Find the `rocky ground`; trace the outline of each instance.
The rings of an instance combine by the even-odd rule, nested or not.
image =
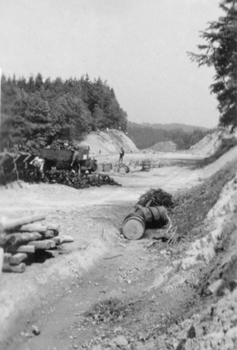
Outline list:
[[[236,289],[236,228],[237,192],[236,177],[237,163],[234,161],[223,166],[207,180],[202,179],[200,170],[196,172],[185,167],[170,167],[152,170],[145,174],[135,170],[132,174],[113,177],[124,186],[120,188],[95,188],[79,191],[58,185],[25,185],[24,190],[15,188],[2,192],[1,201],[2,214],[8,215],[13,209],[16,216],[25,213],[45,212],[49,219],[60,223],[64,232],[72,234],[75,239],[75,244],[65,248],[66,252],[56,260],[47,262],[39,266],[29,266],[25,274],[20,276],[4,275],[1,281],[0,301],[9,304],[3,308],[9,327],[6,331],[7,336],[2,337],[1,349],[11,350],[16,349],[91,349],[95,350],[110,349],[236,349],[237,304]],[[148,229],[145,235],[140,241],[128,241],[121,237],[119,228],[124,217],[144,191],[154,186],[161,187],[174,195],[176,205],[169,213],[174,228],[172,240],[153,239],[158,233]],[[9,305],[16,311],[7,315]],[[11,305],[9,301],[9,292],[12,300]]]

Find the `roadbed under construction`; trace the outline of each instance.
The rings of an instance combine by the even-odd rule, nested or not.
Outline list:
[[[73,235],[74,244],[66,245],[61,254],[55,259],[29,266],[24,274],[5,274],[1,275],[0,302],[1,308],[0,323],[5,325],[1,331],[1,349],[7,350],[20,349],[49,349],[135,349],[194,349],[197,344],[206,341],[207,334],[220,333],[219,337],[220,349],[225,349],[227,332],[220,328],[218,322],[211,327],[213,322],[210,309],[221,310],[230,305],[234,311],[237,303],[233,281],[237,278],[235,274],[236,220],[234,219],[237,208],[237,186],[236,174],[237,170],[236,149],[233,149],[214,163],[202,169],[194,169],[190,166],[179,166],[170,164],[146,173],[132,167],[129,174],[110,174],[123,187],[112,187],[108,186],[78,190],[61,185],[39,184],[28,185],[22,182],[23,189],[15,183],[11,189],[1,189],[1,215],[18,217],[23,215],[44,214],[48,221],[59,223],[63,233]],[[165,240],[153,240],[152,232],[148,230],[142,239],[137,241],[130,241],[123,238],[120,233],[120,228],[124,218],[142,194],[150,188],[161,188],[174,196],[178,204],[173,210],[171,217],[172,223],[179,228],[178,234],[180,239],[174,240],[175,244],[170,244]],[[210,288],[217,280],[221,286],[212,292]],[[211,331],[203,332],[202,324],[207,318],[209,323],[205,328]],[[32,331],[32,325],[40,329],[40,334],[36,336]],[[235,319],[233,315],[228,330],[235,327]],[[228,339],[234,344],[234,337],[229,334]],[[217,341],[214,336],[207,341]]]

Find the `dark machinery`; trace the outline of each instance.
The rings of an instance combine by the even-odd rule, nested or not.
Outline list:
[[[70,171],[72,170],[83,173],[85,172],[92,173],[97,170],[97,160],[89,158],[89,147],[81,146],[76,151],[65,149],[47,149],[47,148],[30,152],[8,153],[0,153],[0,184],[6,185],[6,184],[19,179],[29,182],[40,181],[44,178],[44,173],[52,170],[59,171]],[[40,162],[33,163],[38,158]],[[38,165],[43,163],[42,167]]]
[[[34,154],[45,161],[44,170],[51,170],[53,167],[57,170],[69,170],[73,168],[74,170],[83,172],[88,171],[89,173],[97,171],[97,161],[89,157],[89,146],[80,146],[77,150],[73,151],[74,150],[62,149],[49,149],[45,148],[37,151],[38,152]]]

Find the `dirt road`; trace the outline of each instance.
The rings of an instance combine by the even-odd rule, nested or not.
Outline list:
[[[167,267],[167,262],[170,266],[170,255],[174,259],[174,251],[163,251],[164,247],[160,244],[162,255],[159,251],[146,248],[150,240],[144,240],[140,242],[132,242],[117,244],[112,251],[106,253],[97,263],[90,273],[76,279],[71,279],[69,284],[60,288],[57,292],[63,294],[57,298],[50,293],[38,309],[28,316],[28,321],[23,322],[6,349],[35,349],[68,349],[86,347],[90,348],[100,342],[111,344],[118,333],[124,335],[128,341],[137,340],[137,333],[142,338],[148,338],[151,332],[158,327],[162,332],[162,327],[167,327],[174,319],[179,320],[187,309],[187,303],[194,303],[194,293],[189,285],[180,285],[180,281],[173,280],[173,288],[164,292],[159,289],[157,278]],[[32,324],[37,325],[42,332],[38,337],[32,337]],[[91,316],[84,317],[84,313],[92,309]],[[94,303],[98,308],[93,312]],[[117,313],[113,310],[117,307]]]
[[[1,335],[1,349],[7,350],[20,349],[38,350],[45,349],[49,350],[86,348],[95,350],[124,348],[131,349],[154,349],[154,339],[172,324],[181,320],[196,308],[201,309],[204,302],[197,295],[195,289],[199,270],[179,272],[179,262],[188,246],[184,240],[175,246],[170,246],[165,242],[159,241],[150,247],[151,238],[148,231],[142,241],[127,241],[118,236],[119,229],[124,217],[141,194],[151,187],[159,187],[172,193],[188,188],[201,183],[201,171],[193,171],[187,168],[174,166],[154,169],[147,174],[136,170],[127,175],[115,175],[115,180],[124,186],[116,188],[109,186],[79,190],[57,185],[30,185],[24,184],[22,189],[15,184],[13,189],[2,190],[0,199],[1,215],[7,215],[14,213],[16,217],[23,214],[40,213],[46,214],[48,220],[60,223],[62,232],[73,235],[75,244],[66,246],[63,254],[42,264],[34,264],[28,267],[25,273],[17,276],[4,274],[1,280],[0,303],[2,320],[11,328],[5,329],[6,333]],[[40,329],[40,335],[36,336],[31,332],[34,324]]]

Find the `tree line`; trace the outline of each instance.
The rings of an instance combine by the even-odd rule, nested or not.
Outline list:
[[[92,81],[87,74],[79,79],[71,78],[64,81],[60,78],[52,80],[50,78],[44,79],[40,73],[34,77],[32,76],[28,79],[2,76],[2,116],[1,139],[1,148],[9,148],[17,145],[24,149],[32,149],[46,146],[62,140],[73,141],[81,141],[85,135],[91,131],[103,130],[107,128],[111,128],[120,129],[126,132],[127,126],[127,114],[120,106],[113,89],[107,83],[99,78]]]
[[[209,67],[214,67],[215,71],[214,81],[210,88],[211,93],[215,94],[218,102],[219,118],[219,125],[226,127],[230,127],[233,132],[237,126],[237,0],[222,0],[220,6],[224,13],[217,21],[209,22],[207,29],[201,32],[200,37],[204,40],[204,44],[198,45],[199,53],[187,52],[192,62],[197,62],[199,67],[205,65]],[[143,126],[137,127],[133,125],[129,127],[128,131],[130,136],[139,148],[147,148],[158,142],[171,140],[177,144],[178,149],[186,149],[203,138],[208,131],[195,130],[191,133],[185,133],[182,129],[170,130],[158,130]]]
[[[219,124],[225,127],[231,126],[231,132],[237,127],[237,0],[222,0],[220,6],[224,13],[217,21],[210,22],[207,29],[201,32],[201,37],[206,42],[202,45],[198,45],[199,54],[189,52],[188,54],[193,62],[197,62],[199,66],[205,65],[209,67],[214,67],[215,71],[214,82],[210,87],[211,92],[216,95],[218,102],[218,109],[220,113]]]
[[[42,147],[52,144],[55,140],[81,140],[86,133],[95,130],[109,128],[118,128],[126,132],[127,126],[127,114],[120,106],[117,100],[113,89],[99,78],[91,81],[88,75],[84,76],[79,79],[71,78],[64,81],[60,78],[52,80],[50,78],[44,79],[40,73],[36,77],[24,78],[6,78],[3,74],[1,78],[2,86],[2,107],[1,148],[17,144],[27,148]],[[197,62],[199,66],[205,65],[214,67],[216,72],[213,83],[210,88],[217,98],[220,115],[219,124],[226,127],[231,126],[233,131],[237,126],[237,0],[222,0],[220,5],[225,14],[216,21],[210,22],[208,28],[200,34],[206,43],[197,47],[201,53],[188,53],[192,61]],[[128,129],[131,137],[139,148],[146,148],[159,141],[171,140],[178,144],[178,148],[186,148],[198,140],[201,136],[201,130],[196,130],[192,133],[185,133],[180,129],[170,131],[162,130],[154,130],[144,127],[140,129],[138,128]]]
[[[207,135],[211,130],[205,130],[198,128],[195,129],[191,132],[186,132],[180,128],[178,128],[171,130],[152,128],[152,126],[147,126],[139,124],[128,122],[128,135],[133,141],[139,149],[144,149],[149,148],[159,142],[172,141],[177,145],[177,149],[188,149]]]

